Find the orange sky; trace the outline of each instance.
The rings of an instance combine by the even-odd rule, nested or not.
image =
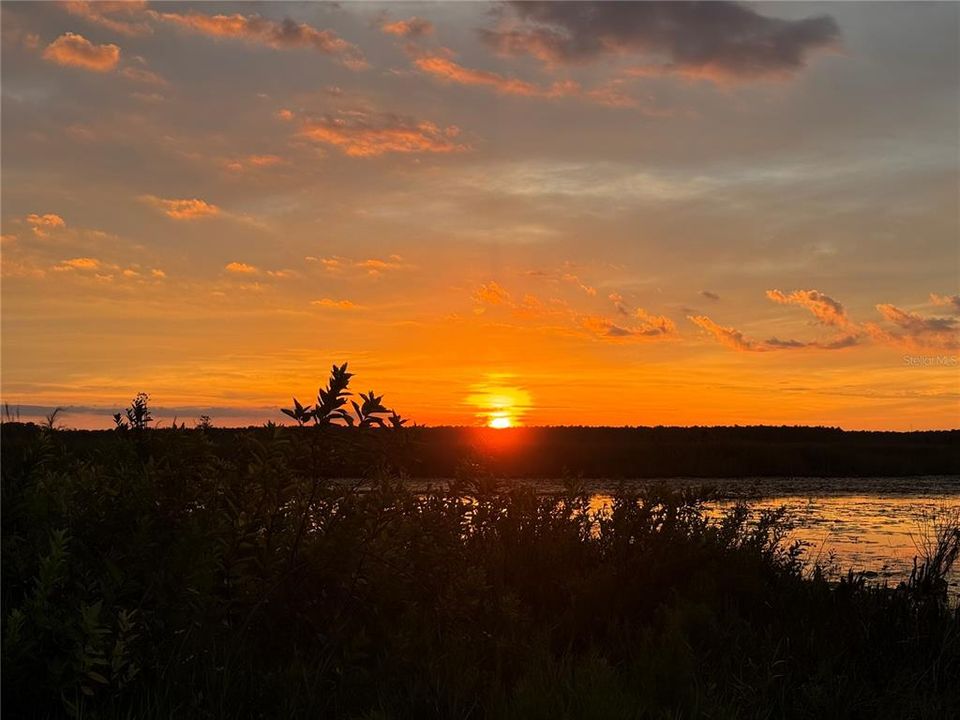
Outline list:
[[[217,425],[278,420],[291,395],[310,402],[332,363],[349,361],[358,391],[373,388],[401,413],[425,424],[817,424],[856,428],[922,429],[960,427],[958,8],[957,4],[711,5],[724,21],[673,4],[406,4],[2,3],[2,399],[32,417],[55,405],[68,406],[66,425],[101,426],[139,390],[149,391],[161,418],[212,415]]]

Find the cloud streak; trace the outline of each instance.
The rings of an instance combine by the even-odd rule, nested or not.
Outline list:
[[[152,33],[152,27],[142,19],[147,6],[146,0],[129,0],[117,1],[99,0],[95,2],[89,2],[85,0],[71,0],[62,4],[67,12],[74,16],[117,33],[131,37],[148,35]]]
[[[754,352],[800,349],[836,350],[857,346],[866,338],[881,344],[918,349],[932,349],[951,350],[960,347],[960,317],[929,317],[886,303],[876,304],[876,309],[885,322],[885,326],[874,322],[857,323],[850,319],[840,302],[816,290],[798,290],[788,294],[777,290],[771,290],[766,293],[767,298],[777,303],[798,305],[809,311],[820,325],[837,328],[840,332],[831,340],[804,341],[774,337],[764,341],[751,339],[735,328],[720,325],[704,315],[687,316],[689,320],[711,335],[720,343],[735,350]],[[933,304],[953,308],[960,307],[960,296],[940,296],[933,293],[930,297]]]
[[[392,22],[385,22],[380,25],[380,30],[387,34],[409,39],[421,38],[433,34],[434,30],[433,24],[429,21],[419,17],[414,16],[404,20],[400,20]]]
[[[161,210],[170,218],[181,221],[187,221],[210,218],[220,215],[221,209],[217,206],[197,198],[177,199],[162,198],[151,195],[143,195],[141,200]]]
[[[766,294],[767,298],[779,304],[793,304],[808,310],[820,324],[841,328],[846,328],[852,326],[842,305],[832,298],[816,290],[799,290],[786,294],[778,290],[768,290]]]
[[[675,324],[672,320],[665,316],[652,315],[639,307],[630,317],[629,322],[616,323],[602,316],[594,315],[583,315],[578,318],[580,326],[589,333],[599,338],[605,339],[638,341],[651,340],[661,340],[677,337],[677,329]]]
[[[877,304],[876,309],[887,323],[895,327],[891,330],[875,323],[867,323],[865,327],[870,336],[880,342],[916,349],[931,349],[952,350],[960,348],[960,319],[953,317],[924,317],[917,313],[903,309],[891,304]]]
[[[298,134],[312,141],[334,147],[349,157],[368,158],[389,154],[446,154],[467,151],[469,147],[457,141],[460,129],[453,125],[442,128],[433,123],[387,113],[355,112],[338,113],[304,121]]]
[[[465,67],[453,60],[454,52],[444,48],[437,52],[411,51],[414,66],[422,73],[443,83],[483,88],[501,95],[551,100],[574,99],[613,108],[639,108],[640,102],[624,92],[620,81],[611,81],[592,89],[587,89],[574,80],[559,80],[548,85],[541,85],[495,72]],[[663,114],[654,110],[648,110],[649,114]]]
[[[311,305],[321,307],[327,309],[352,311],[359,309],[360,306],[347,299],[343,299],[337,300],[329,298],[324,298],[311,301]]]
[[[180,29],[214,38],[236,39],[280,50],[307,48],[332,57],[345,66],[355,70],[365,69],[369,66],[359,48],[343,39],[331,30],[316,28],[308,24],[288,18],[278,21],[268,19],[256,14],[209,15],[193,11],[183,13],[151,11],[149,15],[156,20],[173,25]]]

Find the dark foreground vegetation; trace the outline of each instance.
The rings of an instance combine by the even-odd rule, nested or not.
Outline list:
[[[536,494],[527,486],[499,484],[477,466],[463,464],[455,480],[425,492],[411,492],[401,473],[414,451],[402,422],[340,429],[327,422],[229,433],[209,427],[150,429],[146,405],[112,432],[83,435],[13,423],[2,427],[3,717],[170,718],[946,718],[960,714],[960,613],[948,604],[944,576],[960,550],[960,532],[946,527],[907,583],[894,588],[871,587],[858,575],[834,576],[802,562],[802,548],[783,543],[788,521],[781,513],[752,514],[741,504],[717,522],[704,518],[705,494],[661,486],[619,493],[610,512],[594,512],[574,481],[555,495]],[[364,487],[328,479],[348,458],[366,469]],[[366,417],[382,416],[374,395]]]
[[[280,428],[258,433],[237,432],[227,448],[203,428],[113,433],[92,452],[77,454],[57,431],[6,424],[2,430],[3,717],[167,718],[172,717],[530,718],[825,717],[947,718],[960,711],[960,616],[947,606],[943,573],[956,554],[957,537],[945,534],[941,552],[900,588],[877,589],[850,575],[833,582],[816,568],[803,568],[797,548],[783,547],[784,517],[771,513],[752,523],[741,506],[717,524],[704,520],[701,496],[664,487],[620,494],[609,514],[594,514],[576,487],[545,497],[523,487],[499,487],[480,473],[465,470],[458,481],[424,494],[413,494],[388,470],[387,457],[404,431],[357,429],[351,441],[325,427]],[[366,456],[374,485],[365,491],[326,480],[325,468],[344,452]]]

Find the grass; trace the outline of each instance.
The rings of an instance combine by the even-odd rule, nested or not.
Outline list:
[[[656,486],[637,491],[622,486],[608,511],[592,511],[587,493],[570,481],[562,492],[538,494],[529,487],[499,483],[471,465],[455,480],[419,493],[410,490],[402,475],[410,429],[315,426],[236,431],[196,428],[149,429],[143,425],[79,437],[48,427],[8,423],[2,426],[2,711],[7,718],[196,718],[948,718],[960,712],[960,611],[948,604],[944,576],[958,556],[960,530],[943,526],[910,581],[893,588],[872,586],[860,575],[829,578],[822,568],[805,565],[801,546],[784,544],[789,524],[782,511],[755,514],[738,504],[717,521],[705,518],[703,491]],[[363,488],[329,479],[345,456],[368,467]]]

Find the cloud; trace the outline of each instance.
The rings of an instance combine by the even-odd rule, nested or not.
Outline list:
[[[124,68],[120,71],[120,75],[131,81],[156,87],[164,88],[169,86],[168,81],[158,74],[149,70],[142,68],[129,66]]]
[[[418,38],[430,35],[434,32],[434,26],[430,21],[417,17],[410,17],[409,19],[392,22],[385,22],[379,26],[384,33],[410,39],[411,38]]]
[[[749,338],[736,328],[719,325],[708,317],[701,315],[687,316],[689,320],[711,335],[722,344],[735,350],[747,352],[763,352],[781,350],[806,349],[837,350],[859,345],[860,339],[857,334],[847,334],[826,342],[818,341],[807,342],[791,339],[782,339],[773,337],[765,341],[759,341]]]
[[[769,299],[781,304],[793,304],[807,309],[821,324],[841,328],[846,328],[852,326],[842,305],[832,298],[816,290],[797,290],[788,295],[778,290],[767,290],[766,295]]]
[[[335,57],[340,63],[352,69],[359,70],[369,66],[358,47],[344,40],[331,30],[318,29],[308,24],[286,18],[281,21],[274,21],[255,14],[209,15],[191,11],[182,13],[149,11],[150,16],[157,20],[171,24],[188,31],[216,38],[227,38],[238,39],[276,49],[310,48],[323,54]]]
[[[265,274],[269,277],[279,279],[284,279],[294,277],[298,274],[295,271],[287,269],[281,269],[277,270],[267,270]]]
[[[26,217],[26,221],[31,227],[34,234],[38,237],[44,238],[48,236],[50,230],[66,228],[66,223],[63,218],[56,214],[49,213],[44,215],[30,214]]]
[[[243,157],[230,160],[224,166],[233,172],[240,172],[261,169],[286,164],[286,160],[279,156],[271,154],[261,154],[257,155],[250,155]]]
[[[102,265],[101,261],[95,258],[85,257],[78,257],[63,261],[53,268],[56,271],[91,270],[95,270],[100,269]]]
[[[566,273],[562,275],[561,279],[576,286],[588,295],[592,296],[596,296],[597,292],[595,288],[581,281],[581,280],[578,276],[571,273]]]
[[[452,51],[444,49],[440,52],[414,53],[413,65],[423,73],[444,82],[466,86],[483,87],[499,94],[544,99],[555,99],[572,98],[616,108],[637,107],[639,102],[622,91],[620,81],[610,81],[595,89],[585,90],[578,82],[571,80],[561,80],[544,87],[527,81],[493,72],[464,67],[452,59]]]
[[[554,298],[544,302],[534,295],[526,293],[520,301],[494,280],[481,285],[473,294],[473,300],[480,306],[474,312],[479,315],[485,313],[487,308],[498,308],[509,312],[516,318],[541,322],[549,320],[552,324],[543,328],[569,335],[571,331],[575,334],[583,335],[584,331],[592,337],[610,340],[644,340],[671,339],[678,336],[676,325],[669,317],[651,314],[640,308],[630,312],[621,305],[623,317],[617,323],[602,315],[578,312],[561,299]],[[561,280],[571,281],[568,276],[559,276]],[[611,298],[617,297],[617,303],[623,299],[614,293]],[[539,270],[529,274],[542,274]]]
[[[324,269],[330,272],[340,272],[344,267],[345,262],[342,258],[336,257],[324,258],[320,258],[313,256],[306,256],[304,261],[311,263],[318,263],[323,266]]]
[[[512,305],[512,300],[509,292],[493,280],[480,286],[473,296],[477,302],[486,305]]]
[[[722,326],[716,323],[706,316],[705,315],[688,316],[689,320],[713,336],[723,345],[741,351],[762,351],[767,349],[756,342],[745,337],[743,333],[735,328]],[[784,346],[781,341],[777,341],[780,347]]]
[[[405,262],[401,256],[394,254],[385,259],[378,258],[354,259],[336,256],[332,257],[324,257],[306,256],[305,261],[318,264],[326,271],[332,273],[340,273],[350,270],[359,270],[371,277],[378,277],[385,273],[398,270],[408,269],[412,266]]]
[[[648,340],[672,338],[677,336],[677,330],[674,322],[665,316],[652,315],[641,309],[637,309],[633,314],[630,323],[618,324],[602,316],[594,315],[585,315],[579,316],[579,323],[583,329],[600,338],[640,340]]]
[[[774,337],[762,342],[747,337],[736,328],[719,325],[704,315],[687,316],[689,320],[710,334],[721,343],[736,350],[754,352],[761,352],[774,350],[813,349],[833,350],[847,348],[859,344],[863,329],[849,320],[843,307],[839,302],[817,290],[798,290],[788,294],[775,290],[769,290],[765,293],[767,298],[780,304],[796,305],[805,308],[815,317],[818,323],[845,331],[831,340],[823,341],[804,341]],[[701,295],[713,299],[720,299],[716,294],[702,291]]]
[[[468,150],[468,146],[458,143],[459,128],[451,126],[442,129],[433,123],[385,113],[377,114],[362,112],[342,112],[303,122],[299,134],[313,141],[335,147],[350,157],[375,157],[389,153],[453,153]]]
[[[109,44],[95,45],[82,36],[71,32],[66,32],[48,45],[43,54],[43,58],[51,62],[64,66],[76,67],[95,72],[109,72],[115,69],[120,59],[120,49],[117,45]]]
[[[234,261],[225,265],[224,268],[229,273],[241,275],[252,275],[259,274],[259,269],[255,266],[240,262]]]
[[[143,20],[143,13],[147,5],[146,0],[129,0],[117,1],[99,0],[95,2],[89,2],[85,0],[69,0],[61,4],[68,12],[89,22],[127,36],[141,36],[151,34],[152,30],[151,26]]]
[[[629,315],[630,313],[625,303],[623,296],[619,293],[609,293],[608,298],[613,304],[617,311],[622,315]]]
[[[913,348],[946,349],[951,350],[960,347],[960,317],[928,317],[887,303],[875,305],[887,326],[872,322],[858,323],[851,320],[840,303],[816,290],[802,290],[787,294],[774,290],[766,292],[768,298],[778,303],[799,305],[810,311],[821,325],[838,328],[841,332],[831,340],[803,341],[773,337],[765,341],[752,340],[735,328],[720,326],[704,315],[688,316],[688,319],[712,335],[721,343],[736,350],[760,352],[774,350],[807,349],[837,350],[859,345],[866,338],[883,344]],[[940,296],[933,293],[930,300],[936,305],[958,308],[959,296]]]
[[[509,55],[530,55],[553,65],[585,63],[606,56],[638,55],[653,62],[646,66],[652,72],[674,72],[721,81],[787,77],[802,69],[812,53],[839,45],[840,32],[835,20],[825,15],[796,20],[767,17],[746,4],[714,2],[511,2],[512,13],[503,15],[498,29],[481,29],[481,37],[500,52]]]
[[[311,305],[332,309],[341,310],[356,310],[360,308],[360,306],[347,299],[336,300],[328,298],[323,298],[321,299],[311,301]]]
[[[389,259],[385,260],[377,258],[372,258],[356,261],[354,267],[365,270],[368,275],[375,277],[389,271],[402,269],[408,267],[399,255],[392,255]]]
[[[865,326],[871,337],[880,342],[914,348],[947,349],[951,350],[960,347],[960,318],[924,317],[916,313],[905,310],[891,304],[877,304],[876,309],[887,322],[895,326],[896,330],[892,331],[873,323],[867,323]]]
[[[213,217],[218,215],[222,212],[219,207],[196,198],[186,199],[167,199],[145,194],[140,199],[162,210],[169,218],[186,221]]]
[[[710,300],[715,301],[719,301],[720,297],[717,293],[707,290],[702,290],[699,294],[703,297]]]
[[[956,313],[960,313],[960,294],[950,295],[941,295],[934,293],[930,293],[930,300],[934,305],[946,307],[951,312]]]
[[[442,80],[462,85],[488,87],[502,94],[532,97],[560,97],[564,92],[564,85],[558,84],[555,90],[541,88],[529,82],[504,76],[493,72],[471,69],[458,64],[445,54],[429,53],[415,58],[413,63],[420,71]]]

